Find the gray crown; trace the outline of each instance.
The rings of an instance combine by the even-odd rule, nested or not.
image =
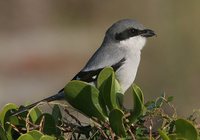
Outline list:
[[[144,26],[135,20],[131,19],[124,19],[120,20],[115,23],[107,30],[106,34],[113,35],[117,33],[119,33],[129,28],[133,28],[141,30],[144,30],[145,29]]]

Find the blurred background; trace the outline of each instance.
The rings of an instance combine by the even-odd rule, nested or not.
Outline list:
[[[184,115],[191,114],[193,109],[198,109],[200,105],[199,99],[200,95],[199,91],[200,87],[200,41],[199,37],[200,29],[200,20],[199,16],[200,12],[200,0],[189,1],[159,0],[142,0],[138,1],[128,0],[124,1],[118,0],[112,1],[100,0],[87,0],[83,1],[75,0],[61,0],[57,1],[51,0],[20,0],[16,1],[8,0],[0,2],[0,109],[5,103],[12,102],[18,104],[24,104],[27,102],[33,102],[55,93],[63,87],[84,65],[97,48],[100,46],[106,30],[112,23],[120,19],[127,18],[135,19],[142,23],[147,27],[152,29],[157,33],[157,37],[150,38],[142,52],[142,58],[135,82],[141,87],[145,95],[146,100],[153,99],[165,92],[167,96],[175,96],[175,105],[179,114]],[[130,103],[128,94],[126,94],[126,105]]]

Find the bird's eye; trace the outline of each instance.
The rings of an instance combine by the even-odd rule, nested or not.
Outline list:
[[[135,33],[136,30],[133,28],[128,31],[131,33]]]

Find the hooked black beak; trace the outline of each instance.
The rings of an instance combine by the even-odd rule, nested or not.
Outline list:
[[[156,35],[154,31],[149,29],[146,29],[141,31],[141,36],[146,37],[151,37]]]

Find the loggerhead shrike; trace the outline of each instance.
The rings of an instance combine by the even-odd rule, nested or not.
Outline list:
[[[100,47],[93,55],[89,60],[85,66],[72,80],[79,80],[84,81],[90,83],[95,82],[99,73],[104,67],[109,66],[113,68],[115,72],[117,80],[121,86],[123,94],[131,85],[135,79],[138,67],[140,61],[140,57],[141,51],[145,44],[147,38],[155,35],[154,31],[144,28],[144,26],[135,20],[129,19],[124,19],[118,21],[111,26],[106,32],[104,39]],[[64,88],[58,92],[58,93],[54,95],[32,104],[14,113],[14,115],[24,112],[41,102],[49,102],[64,99]]]

